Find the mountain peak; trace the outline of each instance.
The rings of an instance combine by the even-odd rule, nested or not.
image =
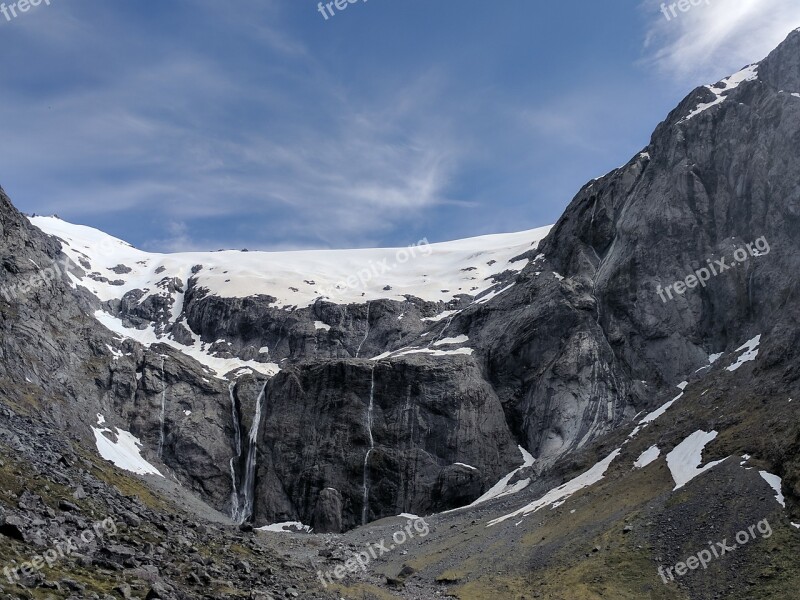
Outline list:
[[[800,29],[796,29],[790,33],[786,39],[762,61],[759,71],[760,79],[777,90],[795,93],[800,92]]]

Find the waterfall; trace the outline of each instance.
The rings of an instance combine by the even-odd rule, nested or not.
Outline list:
[[[407,391],[406,400],[401,421],[401,431],[397,433],[401,435],[403,431],[408,431],[408,437],[406,449],[413,449],[415,445],[414,443],[416,418],[416,408],[412,405],[411,392],[411,385],[409,384]],[[412,512],[412,493],[414,478],[416,467],[412,465],[408,465],[402,475],[403,500],[404,512]]]
[[[262,417],[263,405],[266,392],[267,382],[265,382],[256,402],[255,414],[249,435],[249,445],[245,471],[245,476],[242,485],[242,493],[244,504],[242,511],[239,515],[240,522],[243,522],[253,516],[256,463],[257,463],[257,439]]]
[[[229,465],[232,484],[231,503],[231,519],[236,523],[240,523],[240,505],[239,496],[237,488],[237,482],[235,466],[236,457],[231,457]]]
[[[458,313],[457,313],[450,316],[447,321],[445,325],[438,335],[434,338],[431,341],[428,345],[428,349],[431,347],[442,338],[450,326],[453,320]]]
[[[162,386],[160,420],[160,430],[158,450],[158,457],[162,459],[163,453],[163,448],[165,440],[165,422],[166,400],[166,390],[165,367],[165,358],[162,354],[161,374]]]
[[[374,393],[375,381],[375,366],[373,365],[371,372],[371,381],[369,403],[367,412],[366,423],[369,439],[369,448],[365,456],[363,474],[363,493],[362,516],[362,524],[364,525],[368,522],[369,502],[369,466],[368,464],[370,456],[374,449],[374,439],[372,430],[373,426]]]
[[[367,303],[367,310],[366,331],[365,336],[359,345],[354,358],[358,358],[362,347],[366,341],[369,335],[370,329],[370,325],[369,321],[370,317],[371,302],[369,300]]]
[[[235,389],[235,382],[232,382],[229,387],[229,393],[231,401],[232,413],[232,418],[235,435],[235,444],[237,458],[242,455],[242,444],[240,422],[239,417],[239,413],[234,393]]]
[[[229,392],[231,403],[232,419],[235,436],[235,453],[230,462],[230,470],[232,487],[231,502],[231,517],[235,522],[239,522],[241,517],[240,512],[241,509],[238,490],[236,471],[236,465],[241,461],[242,449],[242,443],[239,413],[234,393],[236,383],[232,381],[229,387]]]

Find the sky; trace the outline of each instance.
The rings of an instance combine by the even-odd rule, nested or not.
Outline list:
[[[800,4],[795,0],[697,0],[685,13],[657,0],[533,2],[529,0],[357,0],[332,14],[313,0],[173,0],[166,2],[79,0],[46,0],[22,13],[13,1],[5,0],[0,26],[0,183],[19,209],[96,227],[149,251],[394,247],[527,229],[554,223],[583,184],[621,165],[646,146],[654,127],[697,85],[714,82],[763,57],[800,24]]]

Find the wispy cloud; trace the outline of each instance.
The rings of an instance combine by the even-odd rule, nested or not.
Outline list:
[[[307,240],[310,244],[337,246],[372,242],[379,234],[414,218],[419,212],[449,202],[445,191],[464,147],[456,142],[445,120],[438,120],[426,109],[435,99],[430,74],[423,73],[382,95],[380,89],[356,93],[331,77],[302,43],[271,25],[279,16],[272,2],[251,9],[266,13],[256,20],[252,10],[214,12],[216,31],[226,27],[264,48],[265,63],[238,73],[234,57],[221,62],[214,53],[195,47],[172,48],[166,60],[156,52],[133,52],[138,42],[132,39],[118,46],[131,54],[117,69],[95,56],[89,79],[79,86],[48,95],[32,94],[17,98],[21,104],[0,104],[4,144],[16,150],[8,167],[54,184],[36,204],[39,212],[56,212],[74,219],[130,211],[158,214],[160,224],[237,216],[262,224],[265,237],[278,244],[283,236]],[[86,38],[51,35],[51,43],[73,53],[90,40],[99,46],[109,46],[107,36],[115,36],[112,23],[107,30],[94,29]],[[149,239],[173,249],[189,241],[186,228],[178,233],[165,230]],[[271,228],[274,216],[290,213],[279,228]],[[200,2],[207,11],[219,11],[218,3]],[[55,185],[79,178],[80,185]],[[247,53],[241,60],[255,60]]]
[[[5,54],[0,64],[0,162],[4,187],[25,211],[49,212],[105,229],[146,249],[345,247],[406,244],[424,236],[435,240],[532,227],[553,221],[584,181],[623,163],[646,143],[652,129],[690,85],[718,79],[748,62],[759,59],[787,33],[798,8],[777,0],[711,0],[667,24],[655,0],[648,0],[648,61],[659,68],[637,69],[640,14],[623,5],[589,6],[578,23],[565,3],[478,3],[469,11],[455,11],[444,3],[381,3],[326,23],[311,4],[278,0],[243,0],[227,4],[214,0],[180,0],[143,6],[135,0],[117,0],[112,3],[60,2],[4,25],[0,43]],[[555,37],[573,35],[574,51],[561,53]],[[598,18],[627,33],[610,41]]]
[[[671,6],[672,1],[648,0],[641,6],[651,21],[645,44],[646,62],[656,66],[666,74],[683,82],[714,82],[746,65],[762,59],[795,28],[800,27],[800,4],[795,0],[703,0],[685,12],[677,11],[677,17],[666,18],[661,9]]]

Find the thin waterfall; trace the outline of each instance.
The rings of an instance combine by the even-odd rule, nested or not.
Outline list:
[[[230,470],[232,486],[231,503],[231,517],[235,522],[239,522],[241,509],[238,490],[238,485],[236,473],[236,465],[240,463],[242,454],[242,443],[239,413],[234,393],[235,389],[235,382],[231,382],[229,389],[229,394],[231,403],[232,419],[235,436],[235,453],[230,462]]]
[[[165,439],[165,422],[166,400],[166,390],[165,367],[165,358],[163,354],[161,357],[161,374],[162,388],[161,401],[160,424],[160,430],[158,450],[158,457],[162,459]]]
[[[268,382],[265,382],[256,402],[255,414],[249,435],[249,444],[244,481],[242,485],[242,494],[244,501],[244,505],[242,511],[239,516],[241,523],[253,516],[254,499],[255,477],[257,458],[257,439],[261,421],[266,390]]]
[[[453,320],[458,313],[457,313],[450,316],[447,321],[445,325],[438,335],[434,338],[431,341],[428,345],[428,349],[441,339],[450,326]]]
[[[362,347],[366,341],[369,335],[370,329],[370,323],[369,321],[370,317],[371,301],[367,301],[367,306],[366,332],[364,337],[357,349],[355,356],[355,358],[359,358],[359,355]]]
[[[239,494],[237,488],[237,482],[235,464],[236,458],[232,457],[229,464],[232,484],[231,501],[231,519],[236,523],[241,523]]]
[[[373,426],[374,393],[375,383],[375,366],[373,365],[371,372],[371,381],[369,402],[366,419],[366,426],[369,438],[369,448],[365,456],[363,474],[363,493],[362,516],[362,525],[366,524],[368,520],[369,506],[369,458],[374,449],[374,439],[372,430]]]

